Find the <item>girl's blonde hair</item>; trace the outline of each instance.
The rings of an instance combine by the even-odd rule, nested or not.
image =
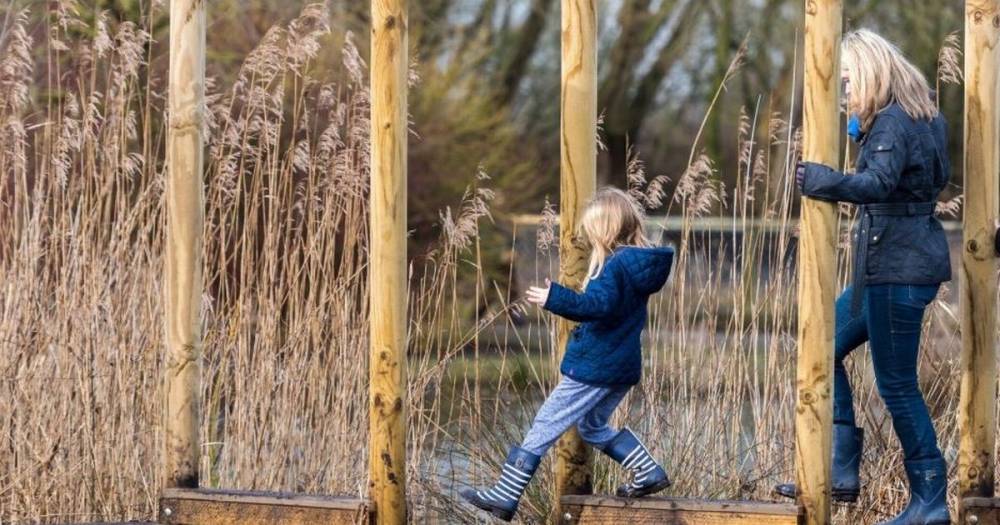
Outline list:
[[[580,231],[592,248],[588,271],[583,286],[600,274],[606,260],[616,248],[627,245],[643,247],[648,247],[652,244],[647,238],[644,231],[645,214],[640,204],[626,192],[612,187],[603,187],[596,192],[583,211],[580,224]]]
[[[893,102],[897,102],[912,119],[933,119],[939,112],[931,96],[931,90],[925,77],[913,64],[906,59],[898,47],[870,30],[860,29],[847,34],[842,41],[842,63],[847,72],[850,90],[847,102],[847,111],[858,115],[863,130],[868,131],[878,113]]]

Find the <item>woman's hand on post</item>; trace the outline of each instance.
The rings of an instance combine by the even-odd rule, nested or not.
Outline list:
[[[545,281],[545,287],[532,286],[527,289],[526,296],[528,301],[540,306],[544,306],[548,298],[551,286],[551,281],[547,278]]]
[[[800,161],[796,164],[795,175],[796,184],[800,191],[801,192],[803,188],[805,177],[806,171],[806,167],[804,163]]]

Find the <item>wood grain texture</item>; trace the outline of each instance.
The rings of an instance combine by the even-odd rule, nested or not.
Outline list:
[[[996,347],[996,318],[997,262],[992,243],[998,211],[998,195],[1000,164],[1000,112],[998,108],[1000,74],[1000,0],[967,0],[966,5],[965,54],[965,141],[964,160],[965,194],[963,227],[964,239],[959,285],[962,341],[959,416],[959,493],[963,496],[994,496],[995,405],[997,384]]]
[[[372,0],[371,71],[371,164],[369,285],[370,301],[370,338],[369,451],[370,497],[377,510],[377,523],[400,525],[406,523],[406,375],[407,311],[406,181],[407,171],[408,9],[407,0]]]
[[[577,235],[578,223],[583,206],[593,195],[596,187],[597,79],[597,0],[563,0],[561,24],[561,119],[560,134],[561,156],[560,183],[560,267],[559,282],[575,289],[584,281],[588,265],[589,251]],[[592,491],[592,467],[589,447],[583,444],[575,428],[565,434],[556,445],[556,495],[587,494]],[[564,350],[573,324],[560,318],[557,322],[557,345],[561,354]],[[558,503],[553,511],[559,514]]]
[[[1000,525],[1000,499],[996,498],[982,497],[968,497],[959,500],[959,507],[964,510],[964,516],[957,521],[957,523],[964,524],[987,525]]]
[[[271,492],[256,492],[202,489],[198,490],[167,490],[160,498],[159,523],[164,525],[365,525],[371,522],[370,505],[366,500],[321,496],[311,496]]]
[[[203,164],[203,133],[205,74],[205,12],[202,0],[171,0],[170,10],[169,124],[167,150],[166,216],[167,222],[165,255],[164,312],[167,353],[164,371],[164,480],[167,487],[196,487],[198,483],[199,446],[198,435],[200,424],[199,405],[202,341],[200,318],[202,291],[202,244],[204,217]]]
[[[668,524],[685,525],[752,525],[796,525],[800,519],[800,508],[794,504],[719,500],[712,501],[680,498],[657,498],[629,499],[594,496],[567,496],[562,499],[562,513],[558,522],[568,525]]]
[[[800,490],[799,502],[804,509],[806,524],[824,525],[830,522],[830,492],[832,413],[832,387],[834,324],[834,305],[836,297],[836,237],[837,213],[835,205],[803,197],[799,250],[797,400],[795,420],[796,442],[795,462],[797,484]],[[842,6],[840,0],[806,0],[805,5],[805,52],[803,114],[804,138],[803,159],[833,166],[838,166],[840,127],[839,111],[840,71],[839,61],[842,26]]]

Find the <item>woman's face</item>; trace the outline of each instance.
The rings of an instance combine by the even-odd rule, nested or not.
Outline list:
[[[841,64],[841,70],[840,74],[841,78],[841,107],[845,113],[850,113],[855,110],[852,108],[852,99],[853,91],[850,78],[851,78],[851,65],[845,61]]]
[[[841,68],[842,96],[845,107],[850,99],[851,90],[849,70],[846,65]]]

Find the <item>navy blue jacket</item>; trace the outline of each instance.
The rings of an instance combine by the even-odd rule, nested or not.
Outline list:
[[[561,367],[562,375],[583,383],[598,386],[621,386],[638,384],[641,375],[642,361],[640,337],[646,323],[648,297],[662,288],[668,278],[674,253],[672,247],[644,248],[625,246],[617,249],[610,255],[598,277],[590,281],[582,294],[553,282],[544,308],[560,316],[579,323],[571,333]]]
[[[860,205],[859,220],[854,233],[854,281],[856,288],[868,284],[936,284],[950,280],[952,275],[948,244],[942,226],[933,211],[940,193],[947,185],[950,175],[945,119],[939,115],[931,120],[913,119],[897,104],[892,103],[877,115],[868,134],[862,139],[855,174],[846,175],[821,164],[807,163],[802,190],[805,195],[823,200],[849,202]]]

